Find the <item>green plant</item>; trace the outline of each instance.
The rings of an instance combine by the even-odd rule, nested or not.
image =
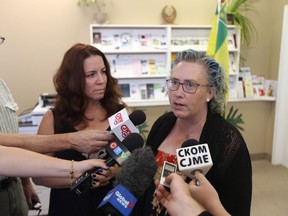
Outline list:
[[[225,119],[233,125],[240,130],[244,131],[244,128],[240,126],[240,124],[244,124],[245,123],[242,118],[242,114],[237,114],[238,110],[239,109],[235,109],[234,111],[234,106],[231,106],[229,111],[226,117],[224,113],[224,115]]]
[[[93,5],[97,7],[98,11],[101,11],[101,9],[105,8],[106,4],[105,0],[77,0],[77,5],[80,6],[86,6],[88,7]]]
[[[78,6],[91,6],[89,5],[93,4],[97,2],[97,0],[78,0],[77,3]]]
[[[257,1],[255,0],[228,0],[227,3],[227,15],[231,14],[232,16],[233,23],[241,28],[241,43],[247,46],[249,46],[251,42],[253,35],[257,36],[257,32],[255,27],[253,23],[245,14],[246,12],[251,11],[256,12],[256,8],[253,6],[253,2]]]

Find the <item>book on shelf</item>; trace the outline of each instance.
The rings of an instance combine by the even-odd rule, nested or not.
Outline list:
[[[118,87],[121,93],[123,98],[130,98],[130,85],[129,83],[126,83],[122,84],[118,84]]]
[[[264,87],[265,77],[262,75],[252,75],[252,79],[253,91],[254,96],[258,97],[261,96],[265,96],[265,92]]]
[[[154,83],[154,94],[156,99],[164,99],[166,94],[166,85],[163,83]]]
[[[233,37],[234,36],[228,36],[227,40],[228,44],[228,49],[232,49],[236,48],[235,45],[235,41]]]
[[[119,34],[114,34],[113,39],[114,37],[114,43],[113,41],[114,47],[115,50],[119,50],[120,49],[121,41],[120,43],[120,38]]]
[[[101,32],[93,32],[93,44],[101,44]]]
[[[113,75],[116,77],[128,77],[134,74],[132,73],[133,69],[133,65],[134,66],[131,61],[131,56],[127,55],[117,55],[117,57],[112,59],[113,60],[109,60],[110,65],[113,71]]]
[[[139,38],[140,43],[140,47],[148,47],[149,46],[148,41],[149,43],[149,36],[144,34],[142,34],[139,36],[140,40]]]
[[[264,87],[266,96],[270,96],[275,97],[277,96],[277,84],[278,84],[277,80],[265,80],[265,84]]]
[[[140,76],[141,76],[142,72],[141,64],[141,60],[139,59],[133,59],[132,62],[132,69],[133,75],[137,77]]]
[[[249,67],[241,67],[240,69],[239,76],[240,80],[242,80],[244,88],[244,95],[246,98],[250,98],[254,96],[253,90],[252,79],[251,72]]]
[[[237,35],[235,34],[233,34],[233,38],[235,50],[236,49],[238,48],[237,39]]]
[[[141,74],[144,75],[148,75],[149,68],[148,67],[148,63],[147,59],[141,59]]]
[[[253,87],[251,77],[247,76],[246,76],[244,80],[244,84],[245,88],[244,91],[245,89],[245,96],[246,98],[250,98],[254,96],[253,89]]]
[[[148,67],[149,75],[153,75],[152,76],[156,75],[157,71],[156,70],[156,64],[154,59],[149,59],[148,62]]]
[[[109,35],[101,34],[101,42],[100,47],[104,49],[115,49],[113,48],[114,44],[114,37],[113,35]]]
[[[136,100],[140,99],[140,93],[138,85],[134,83],[131,83],[130,86],[130,97],[131,95],[130,99],[135,100]]]
[[[156,99],[164,99],[165,97],[166,91],[164,83],[134,83],[128,82],[130,83],[122,83],[118,84],[118,87],[123,97],[123,98],[131,100]]]
[[[237,81],[237,76],[230,76],[229,79],[229,98],[237,98],[237,85],[238,79]]]
[[[121,48],[124,49],[131,49],[132,39],[132,35],[129,33],[122,33],[121,36]]]
[[[238,80],[237,83],[237,98],[239,98],[240,99],[245,97],[244,90],[244,84],[242,80]]]
[[[147,95],[147,99],[154,99],[155,98],[154,91],[154,84],[152,83],[147,83],[146,86]]]
[[[142,97],[138,99],[147,99],[147,93],[146,84],[144,83],[140,84],[139,83],[140,97]]]
[[[234,55],[234,53],[229,53],[229,73],[232,74],[236,74],[237,72],[237,68],[236,61]]]

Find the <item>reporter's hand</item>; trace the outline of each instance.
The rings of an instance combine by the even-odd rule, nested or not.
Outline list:
[[[111,134],[108,134],[107,131],[92,130],[90,129],[88,130],[81,130],[77,132],[71,133],[68,134],[68,139],[71,145],[71,148],[79,152],[84,153],[90,154],[102,149],[103,149],[106,144],[108,144],[108,140],[111,140],[115,137]]]
[[[217,192],[215,189],[201,172],[196,172],[195,177],[196,178],[189,182],[189,189],[192,197],[198,202],[202,204],[204,208],[208,210],[208,212],[215,216],[219,215],[224,216],[229,215],[222,205]]]
[[[114,165],[110,167],[110,168],[106,170],[102,170],[101,174],[92,174],[92,179],[93,177],[92,183],[94,187],[99,187],[107,185],[110,181],[111,180],[116,176],[120,169],[121,168],[117,165],[119,164],[114,164]]]
[[[103,168],[101,169],[106,170],[109,168],[106,165],[104,160],[100,159],[86,159],[88,160],[78,161],[74,161],[73,168],[74,171],[73,176],[76,179],[80,177],[83,173],[96,167]]]
[[[158,199],[161,203],[168,211],[170,215],[175,216],[194,216],[198,215],[205,210],[204,209],[199,203],[198,203],[194,200],[192,198],[190,194],[188,184],[185,183],[181,176],[178,175],[174,173],[173,173],[166,177],[166,182],[171,185],[170,186],[170,193],[165,189],[163,185],[159,184],[159,180],[155,180],[155,183],[158,190],[157,193],[157,197]]]

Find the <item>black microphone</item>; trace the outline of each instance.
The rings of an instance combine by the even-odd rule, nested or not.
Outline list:
[[[116,162],[120,165],[126,160],[135,149],[143,147],[144,141],[141,135],[137,133],[130,133],[121,143],[120,140],[116,138],[112,141],[109,141],[107,145],[105,147],[107,154],[105,158],[105,163],[107,167],[113,166]],[[97,167],[93,169],[88,171],[87,171],[78,178],[75,183],[71,186],[71,190],[73,190],[79,195],[83,194],[83,193],[92,188],[93,188],[92,181],[92,176],[90,175],[94,174],[92,173],[99,174],[102,169]]]
[[[98,207],[102,211],[107,215],[128,215],[130,214],[138,199],[143,196],[145,192],[153,181],[153,177],[154,177],[157,171],[158,166],[154,155],[150,147],[143,147],[145,148],[137,149],[132,152],[130,157],[122,164],[121,170],[116,177],[117,182],[118,180],[118,185],[107,193],[103,200]]]
[[[189,139],[185,141],[184,141],[181,147],[181,148],[176,149],[176,153],[178,165],[178,169],[185,175],[192,179],[195,178],[195,172],[198,171],[202,172],[205,176],[211,167],[212,167],[213,163],[208,145],[209,144],[199,144],[198,140],[193,139]]]

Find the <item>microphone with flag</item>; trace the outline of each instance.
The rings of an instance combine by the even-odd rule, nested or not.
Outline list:
[[[110,125],[106,130],[109,134],[113,134],[117,136],[116,137],[114,141],[119,142],[117,141],[121,141],[131,133],[139,133],[138,127],[134,127],[143,124],[146,120],[146,114],[141,110],[135,110],[130,114],[128,119],[126,118],[124,122],[123,116],[122,118],[122,113],[126,113],[123,115],[127,117],[128,114],[125,108],[123,109],[112,116],[110,117],[111,121],[109,124],[115,120],[115,126],[114,124],[113,129],[112,131]],[[102,149],[97,152],[90,154],[82,153],[82,155],[88,158],[96,158],[105,159],[105,156],[107,156],[107,154],[105,149],[106,148]],[[116,127],[121,128],[121,124],[123,128],[123,137],[122,135]],[[129,122],[129,125],[133,124],[129,128],[125,122]]]
[[[111,215],[115,216],[120,215],[129,216],[138,199],[143,196],[145,192],[153,181],[153,177],[155,176],[158,166],[154,155],[150,147],[143,147],[145,148],[137,149],[132,152],[130,157],[122,164],[121,170],[116,177],[117,182],[118,180],[118,185],[107,193],[103,200],[98,207],[102,211],[107,215]]]
[[[208,145],[209,144],[199,144],[198,140],[192,139],[188,139],[182,144],[181,148],[176,149],[176,153],[178,165],[178,169],[185,175],[193,179],[195,178],[195,172],[198,171],[202,172],[205,176],[211,167],[212,167],[213,163]]]
[[[134,110],[128,117],[128,113],[126,109],[127,108],[124,108],[118,112],[110,117],[108,119],[111,130],[111,134],[112,133],[121,141],[127,137],[130,133],[139,133],[139,131],[137,127],[136,126],[141,124],[145,122],[146,118],[146,117],[145,113],[141,110]]]
[[[105,159],[105,163],[108,167],[112,166],[116,163],[120,165],[121,166],[122,164],[130,155],[135,149],[143,147],[144,141],[141,135],[137,133],[131,133],[121,142],[117,137],[113,140],[108,142],[108,143],[105,147],[107,154],[103,159]],[[71,187],[71,190],[74,190],[77,194],[81,195],[82,194],[93,187],[92,182],[92,173],[99,174],[101,170],[100,168],[96,168],[91,170],[90,170],[81,175]]]

